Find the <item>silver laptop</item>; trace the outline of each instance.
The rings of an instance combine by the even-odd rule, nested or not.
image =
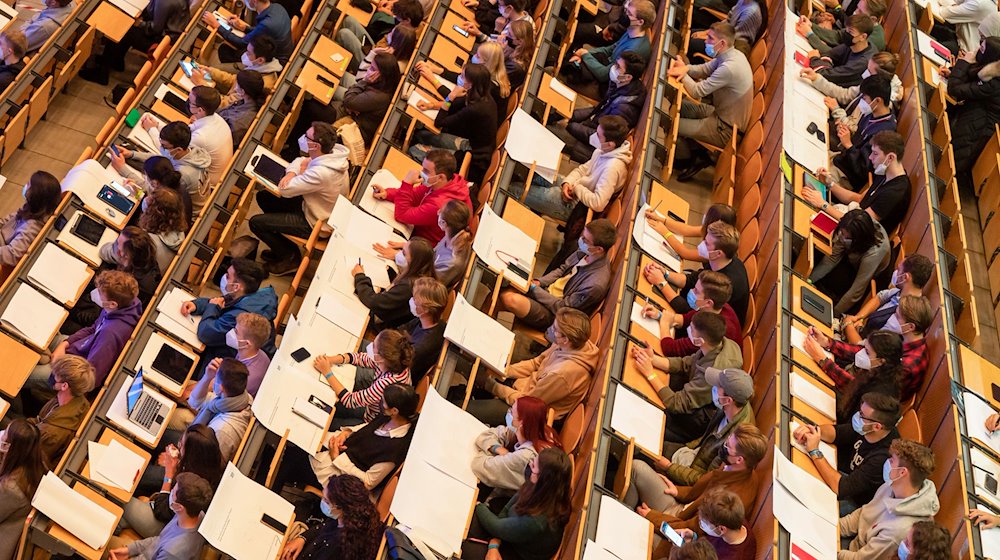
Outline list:
[[[131,421],[145,429],[149,433],[154,435],[158,433],[165,420],[165,416],[161,412],[165,405],[157,399],[153,397],[144,390],[143,379],[143,371],[141,367],[127,392],[127,407],[128,417]]]

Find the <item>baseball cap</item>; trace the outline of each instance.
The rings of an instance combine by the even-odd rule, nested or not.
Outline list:
[[[731,397],[739,402],[748,402],[754,393],[753,385],[753,381],[749,374],[742,370],[733,368],[721,369],[710,367],[705,368],[705,380],[711,385],[721,387],[724,391],[726,396]]]

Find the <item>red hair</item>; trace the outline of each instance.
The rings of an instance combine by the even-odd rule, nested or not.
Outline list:
[[[538,398],[529,396],[525,396],[516,400],[515,404],[521,424],[520,428],[525,438],[533,443],[534,449],[538,452],[549,447],[556,447],[561,449],[561,444],[556,433],[547,423],[548,407],[545,402]]]

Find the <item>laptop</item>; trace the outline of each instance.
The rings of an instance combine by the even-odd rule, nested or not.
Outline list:
[[[157,399],[153,397],[144,390],[143,377],[143,371],[141,367],[127,392],[126,403],[129,420],[145,429],[148,433],[156,435],[165,421],[165,417],[161,412],[165,405]]]
[[[167,344],[163,344],[158,352],[151,365],[153,371],[166,377],[178,384],[182,385],[186,382],[194,364],[194,360],[175,348]]]

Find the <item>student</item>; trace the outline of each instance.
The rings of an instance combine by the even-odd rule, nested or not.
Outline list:
[[[700,541],[696,540],[685,541],[681,547],[672,547],[668,557],[656,556],[655,549],[652,557],[661,560],[718,560],[719,558],[713,547],[706,539]]]
[[[909,210],[912,186],[901,161],[905,144],[903,137],[895,131],[885,130],[876,133],[871,139],[870,146],[869,161],[873,167],[874,179],[871,186],[861,194],[834,183],[829,187],[831,195],[843,204],[848,204],[846,208],[839,205],[830,206],[812,185],[803,186],[802,196],[812,205],[822,209],[832,217],[839,220],[850,209],[859,208],[866,211],[872,219],[880,223],[885,231],[891,235],[895,232]]]
[[[436,278],[449,288],[455,288],[463,278],[471,255],[472,235],[469,229],[471,211],[465,202],[455,199],[447,201],[438,212],[438,227],[444,231],[444,236],[434,247],[434,265]],[[389,241],[384,245],[377,243],[373,245],[373,249],[386,259],[394,259],[406,243]]]
[[[231,357],[236,353],[226,345],[226,334],[236,325],[236,316],[246,312],[256,313],[273,322],[277,312],[277,297],[272,286],[261,287],[261,282],[267,278],[267,274],[259,264],[251,260],[243,258],[233,258],[219,285],[222,296],[211,298],[202,297],[183,303],[180,311],[184,316],[193,315],[202,317],[198,327],[198,338],[206,347],[202,354],[202,361],[206,363],[216,357]],[[274,349],[274,332],[262,349],[271,356]]]
[[[155,464],[149,465],[143,474],[134,494],[138,496],[149,494],[158,489],[147,502],[134,497],[125,505],[122,522],[145,539],[159,534],[165,525],[172,519],[174,514],[169,505],[169,496],[180,475],[184,473],[191,473],[207,481],[212,489],[217,489],[225,470],[226,461],[223,459],[215,433],[207,425],[193,424],[184,431],[173,452],[165,450],[160,453]]]
[[[217,113],[227,124],[231,132],[233,146],[238,147],[248,132],[259,111],[266,103],[268,90],[260,73],[252,70],[240,70],[236,77],[236,83],[230,91],[230,95],[224,98],[225,106],[220,108]]]
[[[824,424],[819,426],[801,425],[793,432],[793,439],[805,447],[814,466],[825,483],[835,492],[840,503],[841,516],[871,501],[882,482],[882,465],[889,457],[889,445],[900,437],[896,428],[901,416],[900,402],[895,398],[881,393],[871,392],[863,395],[860,407],[851,418],[850,424]],[[830,458],[825,458],[818,446],[821,441],[833,444],[837,451],[837,463],[836,468],[829,463]]]
[[[755,424],[755,416],[749,401],[753,396],[753,380],[745,371],[738,369],[726,369],[706,368],[706,382],[712,386],[712,401],[717,411],[701,436],[686,443],[664,442],[663,457],[658,458],[652,467],[662,472],[674,483],[682,485],[693,485],[708,471],[715,469],[722,463],[720,449],[739,424]]]
[[[500,425],[509,408],[522,396],[532,396],[540,399],[553,409],[555,419],[560,420],[573,410],[585,397],[590,387],[592,378],[601,353],[591,340],[590,319],[586,314],[575,309],[564,307],[557,312],[553,328],[555,343],[535,358],[509,365],[504,373],[504,380],[514,380],[511,385],[503,384],[490,375],[483,380],[484,389],[494,395],[496,399],[478,399],[470,401],[466,411],[490,426]]]
[[[533,25],[525,21],[514,21],[499,35],[498,40],[503,49],[505,67],[512,91],[519,89],[524,82],[529,67],[535,51],[535,38]]]
[[[183,33],[191,18],[187,0],[152,0],[143,10],[138,19],[118,42],[105,40],[102,54],[96,57],[93,68],[85,68],[80,73],[84,79],[107,85],[110,70],[125,71],[125,58],[131,48],[145,54],[167,36],[173,45]]]
[[[548,125],[549,129],[567,144],[562,150],[574,161],[585,162],[593,155],[593,148],[590,144],[590,139],[596,132],[602,117],[617,116],[624,119],[629,130],[634,129],[637,123],[646,99],[646,89],[641,80],[646,62],[637,54],[631,51],[625,51],[616,60],[610,73],[608,90],[596,106],[575,109],[572,116],[565,125],[557,123]]]
[[[31,508],[31,500],[44,474],[48,470],[45,466],[41,443],[41,433],[38,427],[24,419],[14,419],[0,434],[0,517],[0,560],[14,560],[18,547],[23,527]]]
[[[729,303],[741,322],[745,321],[747,309],[749,305],[749,282],[744,264],[737,256],[739,245],[739,233],[734,226],[720,220],[707,224],[704,240],[698,246],[698,254],[707,261],[703,269],[722,273],[730,279],[732,290]],[[660,264],[651,263],[643,269],[644,278],[657,288],[675,312],[685,313],[694,308],[689,304],[694,300],[690,294],[699,277],[701,270],[690,270],[683,273],[667,272]]]
[[[85,395],[95,387],[95,369],[85,358],[74,355],[65,355],[54,359],[51,370],[52,380],[51,387],[57,392],[42,408],[37,417],[26,420],[37,427],[40,435],[39,441],[45,465],[58,465],[64,452],[89,411],[90,403]]]
[[[122,176],[137,182],[143,180],[143,176],[126,164],[126,160],[131,159],[142,162],[159,155],[168,158],[173,166],[181,174],[180,185],[188,193],[192,203],[193,212],[200,212],[206,203],[209,190],[208,174],[212,159],[205,149],[191,143],[191,130],[187,122],[175,121],[165,125],[159,133],[160,154],[145,152],[136,152],[117,146],[120,157],[109,151],[112,167]]]
[[[718,369],[739,368],[743,366],[742,352],[736,343],[725,337],[725,321],[720,315],[705,311],[695,312],[687,329],[688,336],[699,350],[690,356],[665,358],[654,355],[652,348],[635,347],[632,353],[637,369],[645,377],[664,403],[666,414],[665,440],[677,443],[687,443],[703,434],[716,412],[713,402],[711,385],[706,379],[705,367],[710,367]]]
[[[754,511],[762,476],[767,476],[756,472],[759,465],[771,448],[767,439],[754,424],[740,424],[725,442],[720,453],[724,453],[722,466],[708,472],[692,486],[679,486],[652,473],[652,469],[633,470],[633,481],[623,501],[629,505],[637,504],[636,511],[657,527],[664,521],[676,530],[685,529],[697,530],[700,526],[698,510],[708,491],[717,488],[725,489],[737,495],[746,511]]]
[[[833,48],[850,39],[846,30],[838,26],[827,26],[816,24],[806,17],[801,17],[796,24],[796,31],[807,39],[810,45],[819,52],[820,56],[827,56]],[[873,23],[873,29],[867,40],[878,50],[884,50],[886,46],[885,31],[880,22],[887,10],[887,2],[883,0],[859,0],[856,5],[855,13],[869,16]],[[823,16],[829,16],[830,21],[835,19],[831,13],[823,12]]]
[[[314,360],[313,366],[316,371],[323,375],[338,396],[338,414],[343,420],[333,422],[342,426],[355,425],[361,423],[346,409],[364,407],[363,422],[370,422],[380,414],[383,395],[386,387],[394,383],[411,385],[410,372],[409,368],[413,358],[413,347],[405,334],[397,330],[387,329],[379,332],[372,344],[372,353],[362,352],[338,354],[333,356],[321,355]],[[350,364],[374,370],[374,376],[369,385],[361,375],[355,379],[354,391],[350,391],[342,385],[335,375],[332,365]]]
[[[352,475],[358,478],[370,492],[380,491],[384,481],[403,463],[412,439],[419,398],[412,386],[400,383],[394,383],[385,387],[381,400],[382,413],[365,424],[343,428],[328,435],[327,449],[308,457],[311,468],[321,486],[325,486],[329,478],[341,475]]]
[[[874,332],[868,336],[862,349],[857,352],[843,371],[850,375],[838,379],[842,380],[837,392],[837,423],[845,423],[849,421],[852,414],[859,408],[862,395],[869,392],[878,392],[900,399],[901,360],[903,353],[902,336],[885,330]],[[808,352],[815,351],[814,344],[818,345],[818,337],[811,331],[806,343]]]
[[[604,116],[599,119],[598,127],[590,143],[596,145],[590,158],[586,163],[577,167],[555,184],[549,182],[536,173],[524,203],[535,211],[565,222],[579,202],[596,213],[603,212],[607,206],[624,187],[632,157],[631,144],[626,139],[629,134],[628,124],[623,118],[616,116]]]
[[[188,98],[188,107],[192,114],[190,127],[191,135],[190,144],[204,149],[209,155],[211,161],[208,171],[209,184],[214,185],[221,181],[223,172],[228,166],[233,156],[233,145],[231,131],[223,118],[216,113],[221,104],[221,96],[217,89],[207,86],[195,86],[191,91]],[[147,131],[155,143],[159,140],[160,132],[154,119],[148,115],[140,121],[140,125]]]
[[[381,3],[372,6],[377,9],[367,27],[352,16],[346,16],[335,36],[335,42],[351,53],[351,61],[347,68],[349,72],[353,73],[358,71],[360,65],[366,58],[364,47],[365,43],[378,47],[382,43],[385,36],[389,34],[395,25],[404,23],[415,30],[421,27],[424,17],[428,14],[418,0],[397,0],[391,3]]]
[[[753,560],[756,556],[756,542],[754,534],[745,524],[747,512],[738,496],[734,492],[718,488],[706,492],[698,508],[699,527],[704,539],[715,551],[719,560]],[[679,529],[678,534],[686,540],[697,538],[697,533],[689,529]],[[658,552],[654,551],[653,557],[658,557]],[[660,545],[667,545],[668,541],[663,541]]]
[[[964,193],[974,192],[971,173],[972,167],[993,134],[996,124],[1000,122],[1000,78],[1000,37],[991,37],[982,41],[978,49],[971,49],[958,58],[947,75],[948,82],[947,91],[959,103],[954,106],[950,122],[953,136],[952,143],[957,178]]]
[[[947,529],[930,520],[915,522],[897,548],[897,555],[899,560],[948,560],[951,556],[951,536]]]
[[[506,117],[511,88],[506,69],[503,48],[496,41],[487,41],[479,45],[469,63],[484,65],[490,76],[490,92],[497,106],[497,122],[501,124]],[[424,78],[433,83],[439,94],[443,97],[449,96],[450,92],[441,82],[438,76],[442,76],[451,82],[457,82],[462,74],[446,70],[428,60],[416,62],[416,68]],[[431,108],[440,109],[444,102],[432,101],[424,106]]]
[[[488,429],[479,435],[475,440],[476,453],[472,461],[472,471],[483,484],[496,489],[513,491],[518,489],[525,483],[525,470],[541,450],[551,447],[561,448],[557,434],[546,422],[548,407],[542,399],[530,396],[522,396],[512,403],[506,418],[506,424]]]
[[[401,74],[406,72],[410,60],[417,45],[417,31],[407,23],[398,23],[385,38],[385,46],[376,46],[367,53],[357,70],[353,73],[346,73],[334,93],[333,99],[339,101],[343,100],[347,90],[359,81],[365,78],[368,70],[377,55],[384,52],[395,56]],[[416,63],[418,67],[422,64],[430,64],[429,60]]]
[[[448,303],[448,290],[442,283],[430,277],[420,277],[413,281],[412,294],[409,303],[411,313],[416,318],[401,326],[400,330],[408,334],[414,349],[414,354],[410,369],[412,383],[416,386],[424,376],[430,374],[437,364],[444,342],[444,333],[447,323],[441,318]]]
[[[171,264],[186,236],[189,224],[184,220],[182,199],[176,192],[169,189],[160,189],[148,193],[143,198],[141,204],[142,212],[139,219],[139,227],[149,235],[159,271],[162,275]],[[108,243],[100,248],[101,258],[107,262],[120,263],[120,252],[116,252],[118,248],[117,243]]]
[[[114,241],[101,246],[101,257],[103,262],[113,264],[117,270],[131,274],[136,280],[138,287],[138,298],[145,308],[153,298],[162,278],[162,273],[157,262],[157,246],[153,238],[144,229],[134,226],[126,226]],[[82,298],[75,309],[71,312],[76,328],[68,330],[64,327],[61,331],[65,334],[69,334],[95,321],[102,308],[88,298]]]
[[[50,173],[43,171],[35,171],[21,190],[24,202],[19,209],[0,220],[0,266],[14,268],[60,203],[62,193],[59,181]]]
[[[221,28],[218,21],[211,12],[203,12],[202,21],[210,28],[217,31],[227,44],[220,45],[216,55],[222,63],[234,63],[240,60],[239,53],[245,50],[246,46],[258,35],[266,35],[275,43],[275,55],[282,64],[287,63],[294,47],[291,31],[291,20],[289,14],[281,4],[273,3],[268,0],[248,0],[245,4],[247,8],[255,13],[255,22],[252,27],[236,16],[230,16],[228,22],[232,30]],[[237,36],[234,31],[245,33],[241,36]]]
[[[185,472],[178,475],[176,483],[170,493],[170,508],[175,514],[158,535],[129,543],[125,546],[110,550],[109,560],[124,560],[130,558],[152,559],[185,558],[199,558],[206,539],[198,532],[202,514],[207,511],[213,496],[213,491],[208,481],[194,473]]]
[[[837,124],[844,124],[853,132],[857,130],[858,123],[863,116],[861,101],[860,85],[843,87],[831,83],[815,71],[809,68],[803,68],[800,72],[800,77],[810,80],[814,88],[829,98],[824,100],[831,113],[831,121]],[[901,80],[895,73],[900,60],[897,54],[882,51],[875,54],[868,62],[867,70],[862,74],[862,79],[875,75],[881,75],[890,79],[890,105],[893,110],[898,110],[902,98],[903,90]]]
[[[931,32],[932,36],[948,43],[954,53],[954,38],[956,38],[960,52],[972,53],[976,51],[980,43],[979,24],[992,14],[997,13],[996,5],[986,0],[956,0],[955,2],[943,3],[933,8],[934,17],[935,21],[942,20],[950,25],[944,26],[936,23]],[[955,29],[952,35],[951,26]]]
[[[241,313],[236,316],[236,323],[232,329],[226,333],[226,345],[236,351],[236,359],[247,368],[248,374],[246,391],[253,397],[255,397],[270,364],[270,357],[261,349],[271,337],[272,325],[271,321],[256,313]]]
[[[600,306],[607,294],[611,278],[610,266],[606,254],[616,243],[616,228],[608,219],[596,219],[587,224],[579,240],[579,250],[569,257],[559,268],[531,282],[526,296],[511,289],[501,291],[500,298],[503,308],[513,313],[516,318],[533,328],[543,330],[552,325],[556,313],[560,308],[569,307],[590,314]]]
[[[706,244],[704,240],[707,235],[708,226],[716,221],[720,221],[735,227],[736,223],[736,210],[728,204],[717,203],[711,205],[703,216],[701,224],[696,226],[685,223],[678,218],[671,217],[669,213],[665,216],[661,217],[650,208],[646,211],[645,218],[649,226],[665,238],[668,245],[683,260],[705,263],[709,260],[700,253],[707,252],[701,247]],[[682,241],[678,239],[678,235],[691,242],[696,238],[701,239],[696,249],[692,249]]]
[[[896,311],[901,296],[921,296],[924,288],[930,280],[934,270],[934,264],[925,255],[913,254],[905,257],[893,272],[889,287],[876,293],[874,297],[868,300],[856,315],[845,315],[841,321],[841,327],[845,340],[852,344],[860,344],[870,333],[884,328],[894,332],[901,332]]]
[[[732,284],[729,278],[721,273],[702,269],[694,286],[688,293],[689,304],[691,310],[683,314],[677,314],[669,306],[661,310],[651,304],[645,305],[642,310],[643,317],[657,320],[659,326],[660,346],[663,357],[681,357],[696,353],[698,349],[685,334],[695,312],[703,311],[720,314],[726,321],[726,338],[735,342],[742,348],[742,329],[738,318],[728,302],[732,292]]]
[[[488,21],[485,25],[481,25],[475,21],[466,21],[461,23],[461,28],[467,32],[476,35],[476,41],[480,43],[485,42],[508,27],[513,21],[523,21],[531,23],[532,27],[534,26],[531,13],[527,11],[528,0],[498,0],[497,5],[499,17],[492,21]]]
[[[913,440],[897,439],[890,445],[890,457],[884,462],[883,473],[884,484],[879,488],[871,501],[839,520],[839,532],[842,538],[854,537],[849,546],[838,551],[837,560],[875,560],[898,549],[899,543],[903,541],[914,523],[931,519],[940,508],[935,485],[929,478],[935,468],[934,452],[929,448]]]
[[[4,90],[13,83],[25,66],[24,59],[27,49],[27,41],[23,32],[17,29],[9,28],[0,33],[0,57],[2,57],[2,64],[0,64],[0,90]]]
[[[345,474],[330,478],[324,489],[320,507],[325,517],[320,524],[311,524],[306,531],[288,542],[282,551],[281,560],[323,560],[329,558],[374,558],[383,537],[383,524],[366,488],[358,478]]]
[[[858,308],[871,280],[889,266],[890,254],[890,245],[888,237],[882,226],[871,218],[865,210],[857,209],[848,212],[841,218],[832,235],[833,239],[831,254],[824,256],[810,274],[808,281],[832,299],[834,303],[833,314],[838,317],[853,312]]]
[[[286,174],[278,183],[277,196],[267,189],[257,193],[256,200],[262,212],[249,220],[251,232],[270,247],[262,255],[265,261],[264,268],[270,275],[281,276],[293,273],[298,269],[302,256],[297,246],[287,235],[308,238],[317,223],[326,223],[338,198],[350,192],[348,148],[340,144],[340,137],[330,124],[316,121],[299,140],[299,150],[307,154],[292,161],[286,169]]]
[[[583,84],[596,82],[602,91],[610,81],[610,70],[625,51],[632,51],[646,61],[650,59],[651,49],[648,34],[656,19],[656,9],[653,3],[646,0],[633,0],[626,9],[630,25],[624,34],[612,45],[588,50],[581,48],[574,52],[565,68],[574,72],[572,82]]]
[[[1000,526],[1000,516],[995,515],[983,510],[977,509],[971,509],[968,517],[970,520],[978,529],[983,530],[991,529]]]
[[[712,25],[706,33],[706,48],[714,52],[714,58],[707,63],[696,65],[687,65],[674,58],[668,71],[668,76],[678,79],[693,99],[701,99],[701,104],[685,99],[681,104],[678,137],[688,139],[677,144],[677,159],[684,164],[677,178],[682,181],[688,181],[712,162],[706,150],[695,143],[699,141],[722,148],[731,140],[734,124],[740,133],[748,130],[752,102],[754,94],[752,70],[745,54],[735,47],[735,29],[729,23],[719,22]]]
[[[494,560],[493,549],[503,558],[519,558],[523,560],[548,560],[558,551],[571,511],[571,490],[572,466],[569,457],[561,449],[550,447],[541,451],[529,465],[530,474],[524,484],[497,515],[484,503],[477,504],[467,539],[463,542],[461,557],[470,560]]]
[[[97,275],[94,288],[90,293],[90,299],[102,309],[94,323],[77,331],[57,344],[51,353],[51,366],[43,364],[35,367],[30,376],[27,387],[38,387],[51,382],[55,369],[54,365],[63,355],[83,357],[94,367],[94,392],[91,397],[96,396],[96,390],[102,387],[111,370],[131,336],[143,312],[143,307],[138,297],[138,283],[131,274],[115,270],[105,270]]]
[[[400,271],[388,288],[380,292],[375,291],[371,278],[365,274],[364,268],[360,263],[354,266],[351,272],[354,279],[354,291],[362,303],[369,308],[377,324],[382,328],[395,328],[414,319],[409,307],[409,301],[412,296],[413,283],[416,279],[424,277],[434,278],[434,253],[429,243],[424,238],[412,237],[397,255],[395,262],[400,267]]]
[[[825,55],[821,56],[817,49],[806,54],[810,57],[810,66],[829,81],[840,86],[847,87],[858,84],[870,58],[879,50],[868,40],[874,28],[874,23],[869,15],[856,13],[848,18],[846,28],[847,36],[841,44],[833,48]]]
[[[192,424],[203,424],[208,426],[215,432],[223,458],[227,461],[234,456],[252,417],[251,406],[253,399],[246,391],[249,372],[243,363],[233,358],[215,358],[207,367],[204,375],[194,387],[186,403],[197,413]]]
[[[258,73],[264,82],[265,90],[270,91],[276,83],[277,79],[283,68],[282,64],[275,56],[276,47],[274,41],[267,35],[259,34],[247,43],[246,48],[240,59],[241,71],[253,71]],[[209,85],[214,87],[224,96],[220,107],[224,108],[229,106],[237,100],[233,95],[239,74],[208,66],[201,66],[202,72],[192,72],[191,81],[196,85]],[[211,79],[206,81],[204,76],[206,71]],[[238,141],[233,143],[238,146]]]
[[[443,238],[445,232],[438,224],[438,213],[448,200],[457,200],[464,203],[471,209],[472,205],[467,180],[457,173],[457,164],[454,154],[446,150],[434,149],[427,152],[422,161],[420,173],[410,170],[404,177],[399,188],[386,188],[380,185],[373,185],[373,198],[391,201],[395,205],[394,218],[402,223],[414,226],[413,236],[421,237],[435,244]]]
[[[901,375],[899,380],[901,387],[901,400],[906,403],[914,396],[922,385],[928,367],[927,346],[924,336],[933,319],[933,313],[929,301],[924,296],[903,296],[896,308],[894,318],[899,332],[903,338],[903,351],[901,361]],[[845,386],[853,379],[852,372],[842,367],[856,363],[856,355],[863,350],[863,346],[830,339],[821,333],[811,330],[805,346],[807,351],[821,366],[839,389]],[[823,350],[828,350],[834,355],[833,359],[826,358]]]
[[[837,174],[832,177],[832,183],[843,182],[850,185],[853,190],[860,190],[868,181],[868,175],[876,169],[871,157],[871,142],[876,133],[883,131],[895,131],[897,124],[891,109],[891,89],[890,80],[879,74],[862,79],[859,89],[861,97],[859,102],[860,110],[864,115],[858,122],[857,129],[853,134],[846,125],[837,125],[837,135],[840,141],[839,152],[830,159]],[[825,180],[826,169],[819,169],[820,180]]]
[[[754,45],[767,26],[767,7],[758,0],[738,0],[728,12],[726,22],[733,26],[735,33],[735,39],[744,41],[750,46]],[[688,49],[688,59],[692,58],[697,54],[707,54],[706,49],[707,30],[692,31]],[[714,48],[711,54],[715,55]]]
[[[172,191],[179,196],[182,204],[182,215],[186,224],[193,224],[193,206],[190,193],[182,185],[182,175],[175,169],[169,158],[161,156],[152,156],[143,163],[143,170],[140,178],[141,186],[131,178],[126,178],[125,186],[134,192],[141,190],[146,194],[161,188],[165,188]],[[115,158],[111,158],[113,165]],[[109,150],[109,155],[114,153]],[[134,215],[133,220],[138,218]]]
[[[77,7],[76,3],[71,0],[45,0],[43,9],[34,15],[21,29],[26,38],[26,52],[36,52],[47,42],[49,38],[59,30],[63,23]]]

